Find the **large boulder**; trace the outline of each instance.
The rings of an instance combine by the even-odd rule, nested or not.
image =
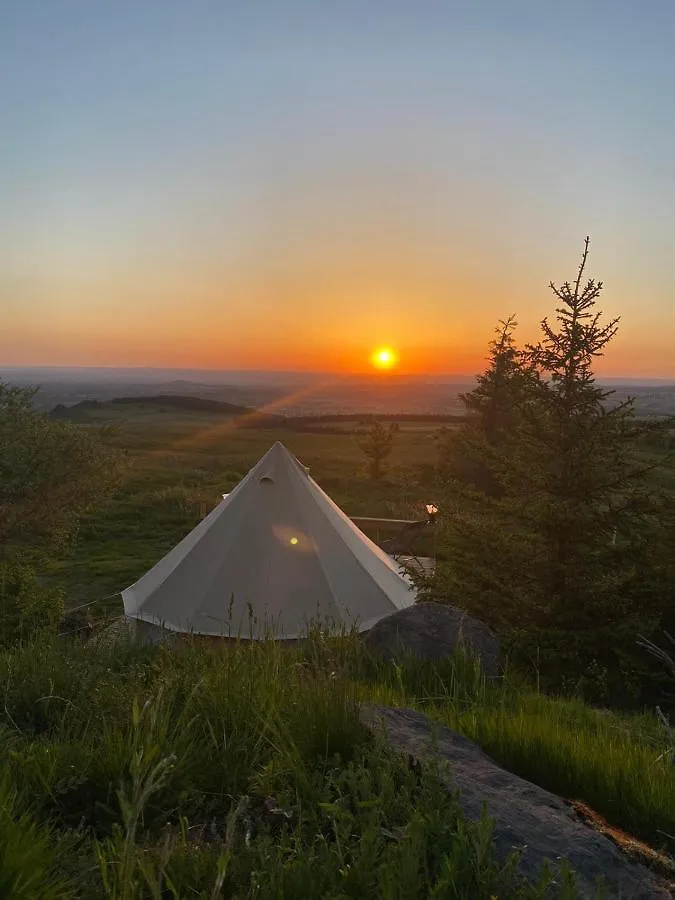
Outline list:
[[[417,761],[432,759],[449,763],[445,777],[449,792],[457,791],[459,804],[468,820],[479,821],[484,804],[494,823],[493,839],[497,856],[504,861],[514,850],[520,850],[519,871],[525,880],[535,883],[545,861],[554,873],[563,860],[575,871],[577,888],[582,898],[595,898],[598,879],[603,879],[607,897],[625,900],[664,900],[672,896],[670,888],[646,867],[630,860],[612,839],[584,824],[570,804],[545,790],[501,768],[476,745],[445,727],[435,725],[424,715],[414,710],[372,706],[362,708],[361,715],[363,722],[376,733],[384,733],[391,746]]]
[[[375,624],[365,636],[366,645],[375,654],[393,659],[408,654],[413,655],[423,660],[439,660],[454,655],[460,644],[464,645],[480,659],[484,670],[488,675],[496,675],[499,671],[500,647],[498,637],[484,624],[457,608],[432,602],[420,602],[385,617]]]

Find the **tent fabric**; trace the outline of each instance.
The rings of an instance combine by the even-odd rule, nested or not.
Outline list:
[[[364,632],[383,617],[412,604],[415,598],[410,585],[401,575],[395,562],[368,539],[311,478],[308,470],[278,441],[245,477],[179,544],[123,594],[125,616],[175,631],[207,635],[298,639],[314,622],[324,627],[354,627]]]

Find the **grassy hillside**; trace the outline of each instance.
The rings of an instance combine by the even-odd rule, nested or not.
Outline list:
[[[508,679],[502,684],[487,682],[472,661],[462,658],[442,666],[375,664],[354,636],[327,639],[315,634],[305,647],[284,648],[272,642],[187,647],[180,654],[164,648],[84,646],[71,642],[30,646],[0,654],[0,678],[6,687],[0,740],[7,765],[1,784],[5,814],[0,819],[0,894],[10,897],[131,897],[342,898],[498,898],[575,897],[574,882],[526,888],[492,856],[489,821],[467,824],[429,765],[420,774],[366,732],[358,722],[358,703],[372,701],[418,707],[474,739],[510,768],[570,798],[585,800],[616,824],[659,845],[675,832],[675,771],[665,755],[665,736],[651,717],[627,718],[591,710],[578,703],[545,698]]]
[[[357,637],[314,637],[302,648],[273,644],[186,647],[180,654],[167,649],[87,644],[71,637],[1,651],[0,751],[7,762],[0,786],[0,896],[86,898],[192,897],[281,898],[444,898],[575,897],[574,882],[526,888],[492,856],[489,822],[467,824],[431,768],[419,773],[371,737],[358,722],[358,707],[363,701],[417,707],[475,741],[507,768],[565,797],[587,803],[613,824],[656,845],[675,849],[675,773],[668,733],[654,715],[630,716],[592,709],[577,700],[546,697],[509,673],[505,679],[486,680],[473,662],[462,657],[441,666],[378,664],[367,655]],[[340,433],[239,427],[237,419],[201,411],[153,411],[151,428],[143,414],[118,420],[112,439],[128,453],[122,481],[105,505],[89,513],[68,551],[51,559],[41,575],[65,589],[70,605],[101,598],[130,584],[198,522],[202,502],[210,510],[276,440],[282,440],[349,515],[419,517],[426,502],[438,499],[434,470],[438,421],[402,421],[386,479],[377,485],[367,479],[353,424],[340,422]],[[92,607],[120,611],[118,599]]]

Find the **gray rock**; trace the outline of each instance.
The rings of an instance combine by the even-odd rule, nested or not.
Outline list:
[[[384,730],[391,746],[418,760],[433,758],[450,762],[447,778],[449,790],[457,790],[460,805],[468,820],[479,820],[485,803],[489,816],[495,820],[494,841],[498,857],[503,860],[515,849],[523,848],[519,870],[527,881],[535,882],[545,860],[554,872],[559,860],[566,860],[575,872],[581,897],[594,897],[598,878],[602,876],[608,897],[625,900],[665,900],[673,895],[648,869],[629,860],[611,839],[585,825],[570,806],[557,796],[501,768],[475,744],[445,727],[437,726],[424,715],[412,710],[373,706],[362,708],[362,721],[375,732]]]
[[[488,675],[496,675],[499,671],[500,645],[497,636],[484,624],[473,618],[463,611],[451,606],[430,602],[420,602],[383,618],[372,627],[365,637],[365,642],[371,651],[379,655],[392,658],[408,653],[425,660],[437,660],[453,656],[459,644],[462,640],[481,661],[483,668]]]

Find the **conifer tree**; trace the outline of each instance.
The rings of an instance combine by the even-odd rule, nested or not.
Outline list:
[[[438,590],[449,599],[511,636],[521,658],[537,659],[537,666],[557,685],[588,677],[622,680],[633,664],[635,634],[653,633],[663,613],[663,596],[644,587],[653,583],[657,556],[660,503],[645,476],[649,467],[640,459],[639,442],[647,426],[637,421],[632,400],[617,404],[595,381],[594,366],[618,331],[619,318],[604,320],[597,306],[603,283],[584,277],[590,244],[587,239],[574,283],[550,284],[557,301],[556,320],[542,320],[540,341],[517,351],[508,326],[492,345],[489,368],[463,402],[473,418],[456,438],[452,453],[445,447],[445,461],[453,460],[444,507],[456,510],[446,521]],[[481,473],[468,490],[460,488],[461,472]]]
[[[518,577],[513,577],[512,569],[525,552],[528,537],[517,526],[517,508],[506,494],[509,464],[519,435],[522,416],[535,391],[537,375],[514,342],[515,320],[513,316],[498,324],[495,337],[490,344],[487,371],[477,376],[475,389],[460,396],[467,413],[467,421],[461,428],[444,431],[439,448],[439,474],[444,485],[443,516],[439,543],[440,555],[434,595],[456,603],[498,629],[510,629],[527,600],[528,588],[522,567]]]
[[[597,307],[603,282],[584,278],[590,244],[587,237],[575,282],[550,286],[558,302],[555,322],[542,320],[540,342],[526,346],[522,360],[539,373],[531,403],[525,411],[516,451],[508,458],[506,493],[521,509],[518,525],[536,536],[527,565],[536,587],[531,593],[526,625],[530,644],[548,648],[549,662],[558,658],[560,672],[583,671],[594,662],[600,666],[627,644],[648,612],[628,589],[642,548],[650,501],[642,479],[636,452],[639,432],[632,400],[612,405],[611,393],[596,385],[594,366],[618,331],[619,318],[605,320]]]
[[[467,412],[467,424],[463,429],[445,431],[441,437],[439,468],[446,479],[455,479],[466,486],[496,497],[502,492],[499,478],[500,458],[506,445],[514,435],[531,380],[536,376],[533,369],[525,365],[521,351],[515,346],[514,331],[518,325],[512,316],[495,327],[496,336],[489,346],[488,366],[485,372],[476,376],[476,388],[459,396]]]
[[[537,397],[527,421],[523,465],[513,467],[515,488],[520,477],[537,507],[538,524],[551,549],[546,562],[548,601],[557,605],[561,616],[565,610],[572,620],[583,618],[582,598],[592,594],[597,605],[599,593],[614,592],[615,579],[607,577],[607,565],[634,530],[635,518],[643,507],[644,493],[636,456],[638,432],[632,399],[617,405],[611,404],[611,393],[596,384],[593,367],[618,330],[618,317],[603,323],[602,313],[595,309],[603,284],[591,278],[582,286],[589,245],[587,237],[575,284],[550,285],[560,305],[556,311],[556,326],[545,319],[541,322],[542,337],[537,344],[527,346],[523,358],[540,372]]]

